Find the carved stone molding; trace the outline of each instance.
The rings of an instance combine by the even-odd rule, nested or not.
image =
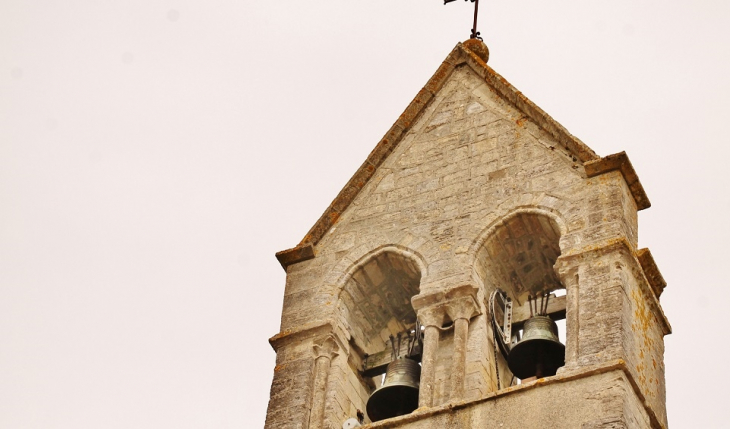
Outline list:
[[[475,297],[473,296],[464,296],[450,300],[443,304],[446,313],[452,321],[455,321],[461,319],[469,320],[475,316],[481,314],[480,309]]]
[[[437,305],[429,307],[422,309],[420,309],[417,314],[418,319],[421,324],[426,327],[433,326],[440,328],[443,324],[446,316],[445,307],[442,305]]]
[[[337,340],[334,335],[330,334],[316,340],[313,345],[313,349],[314,353],[316,359],[323,357],[327,358],[331,360],[338,355],[338,352],[341,348]]]
[[[344,345],[349,343],[350,335],[348,331],[331,319],[312,322],[304,325],[297,328],[283,331],[270,338],[269,342],[274,350],[278,352],[280,348],[303,341],[313,337],[322,338],[329,335],[334,335],[335,339],[342,350],[348,350]]]
[[[417,311],[422,324],[427,325],[425,318],[437,319],[440,317],[447,316],[452,320],[459,318],[464,318],[469,319],[481,313],[477,299],[478,287],[471,284],[465,284],[444,290],[425,294],[420,294],[413,297],[411,301],[414,309]],[[424,319],[420,318],[422,314]]]

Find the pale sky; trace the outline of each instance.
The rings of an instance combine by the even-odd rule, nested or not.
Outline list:
[[[266,339],[278,332],[285,275],[273,253],[296,245],[458,41],[468,38],[472,15],[471,3],[432,0],[184,1],[3,0],[0,4],[0,429],[110,428],[262,428],[275,357]],[[626,150],[654,206],[640,214],[640,246],[650,248],[669,286],[660,300],[675,332],[665,339],[669,424],[675,428],[727,427],[728,340],[730,205],[727,117],[730,112],[730,1],[481,0],[480,29],[492,55],[488,64],[601,156]]]

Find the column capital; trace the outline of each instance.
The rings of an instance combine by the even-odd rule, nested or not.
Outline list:
[[[419,294],[412,297],[411,301],[413,308],[417,311],[423,308],[444,302],[454,298],[465,296],[472,296],[475,301],[480,287],[468,283],[428,293]]]
[[[473,317],[481,313],[475,297],[471,296],[462,296],[450,300],[444,303],[445,309],[447,314],[451,320],[455,321],[458,319],[464,319],[468,321]]]
[[[331,360],[338,355],[341,348],[338,343],[334,335],[330,334],[316,339],[313,345],[313,350],[316,360],[320,357],[325,357]]]
[[[433,326],[440,327],[443,325],[446,315],[444,306],[441,304],[437,304],[432,306],[420,309],[417,313],[417,317],[421,325],[428,327],[429,326]]]
[[[481,313],[477,298],[479,288],[470,284],[465,284],[443,291],[439,291],[426,294],[417,295],[412,298],[413,307],[417,310],[419,321],[425,326],[441,326],[447,318],[453,320],[462,318],[468,320]]]

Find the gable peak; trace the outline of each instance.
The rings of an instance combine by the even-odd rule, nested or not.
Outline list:
[[[587,174],[594,170],[593,175],[601,174],[613,170],[621,171],[630,187],[638,208],[642,209],[649,206],[648,200],[625,154],[602,158],[531,101],[488,65],[489,49],[483,41],[476,39],[471,39],[458,43],[429,80],[376,146],[365,161],[297,246],[277,253],[276,257],[285,269],[289,266],[315,257],[315,247],[320,240],[339,220],[342,215],[373,176],[378,168],[416,123],[434,98],[440,92],[454,72],[465,65],[479,78],[484,81],[499,97],[512,105],[547,133],[577,162],[585,165]]]

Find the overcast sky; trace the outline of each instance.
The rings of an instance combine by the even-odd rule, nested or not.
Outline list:
[[[266,340],[278,331],[285,276],[273,253],[296,245],[458,41],[468,38],[473,7],[461,0],[444,6],[440,0],[282,1],[265,0],[53,1],[1,0],[0,5],[0,428],[262,428],[275,356]],[[490,66],[602,156],[626,150],[654,206],[640,214],[640,246],[650,248],[669,285],[661,301],[675,332],[665,339],[669,421],[674,428],[727,427],[729,264],[728,118],[730,106],[730,1],[482,0],[479,27],[491,51]]]

